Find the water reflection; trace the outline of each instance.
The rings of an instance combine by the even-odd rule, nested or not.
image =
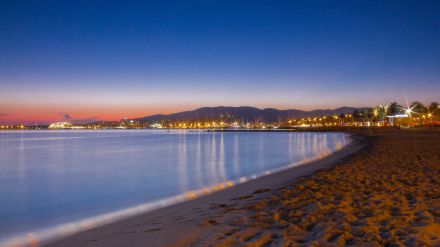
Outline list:
[[[204,187],[205,185],[202,174],[202,148],[201,137],[200,132],[197,136],[196,153],[195,162],[195,166],[197,177],[197,179],[196,180],[199,187]]]
[[[180,180],[181,185],[180,186],[180,190],[181,192],[185,192],[189,190],[188,187],[188,174],[187,163],[188,159],[187,158],[187,151],[186,136],[184,132],[180,132],[178,136],[179,136],[178,148],[177,159],[178,168],[180,172],[180,176],[176,178]]]
[[[6,238],[19,233],[23,233],[33,241],[43,236],[49,236],[55,232],[65,234],[84,229],[100,224],[182,200],[190,199],[222,189],[244,181],[323,157],[341,148],[349,142],[349,137],[344,134],[334,133],[303,133],[199,132],[178,131],[174,132],[148,131],[26,131],[0,133],[0,219],[0,242]],[[33,235],[26,234],[34,231]]]
[[[218,170],[219,170],[218,174],[219,176],[217,181],[223,181],[226,179],[225,174],[225,153],[224,138],[224,134],[222,131],[220,134],[219,132],[220,138],[219,154],[217,158],[218,160]]]
[[[234,136],[233,149],[233,161],[232,159],[233,174],[236,175],[240,174],[240,170],[239,165],[240,161],[239,156],[239,139],[238,135],[236,135]]]

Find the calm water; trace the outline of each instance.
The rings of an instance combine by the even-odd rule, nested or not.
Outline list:
[[[341,133],[207,132],[145,130],[69,131],[40,131],[0,132],[0,243],[14,235],[34,232],[26,238],[38,238],[39,230],[65,223],[72,222],[129,208],[125,213],[141,212],[151,208],[194,197],[199,194],[247,180],[278,169],[296,165],[302,162],[321,157],[341,148],[349,142],[349,137]],[[77,230],[83,226],[71,224],[66,227],[51,228],[60,233]],[[100,219],[96,217],[87,222],[87,226],[93,226]],[[117,213],[108,217],[116,218]]]

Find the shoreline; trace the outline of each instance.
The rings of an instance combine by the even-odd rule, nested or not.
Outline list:
[[[145,241],[154,246],[171,246],[177,244],[186,244],[179,242],[186,239],[195,232],[205,231],[206,227],[202,226],[204,221],[215,213],[234,198],[239,198],[247,194],[263,195],[295,181],[299,178],[312,174],[319,170],[330,168],[339,160],[355,153],[361,149],[366,145],[366,138],[349,132],[351,140],[349,144],[338,150],[323,158],[294,167],[257,178],[198,198],[182,202],[136,215],[68,236],[49,240],[42,245],[45,246],[121,246],[128,243],[132,246],[144,246]],[[220,205],[216,210],[216,205]]]

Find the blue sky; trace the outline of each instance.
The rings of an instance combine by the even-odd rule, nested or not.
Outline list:
[[[0,6],[0,79],[0,122],[24,120],[28,122],[52,121],[63,116],[60,112],[78,118],[118,119],[125,116],[140,116],[157,113],[167,113],[204,106],[226,105],[308,109],[347,106],[370,106],[395,100],[420,100],[427,103],[440,100],[440,1],[355,1],[109,1],[1,1]]]

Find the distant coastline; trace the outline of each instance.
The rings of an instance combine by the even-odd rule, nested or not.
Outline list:
[[[349,127],[421,127],[425,126],[440,127],[440,110],[438,102],[431,102],[428,106],[416,101],[404,107],[395,102],[388,104],[371,107],[342,107],[334,109],[305,111],[295,109],[285,110],[280,110],[272,108],[261,109],[247,106],[237,107],[203,107],[194,110],[165,115],[159,114],[138,118],[124,118],[118,121],[98,121],[87,123],[72,123],[66,120],[45,125],[38,124],[32,125],[0,125],[0,130],[21,129],[137,129],[283,129]]]

